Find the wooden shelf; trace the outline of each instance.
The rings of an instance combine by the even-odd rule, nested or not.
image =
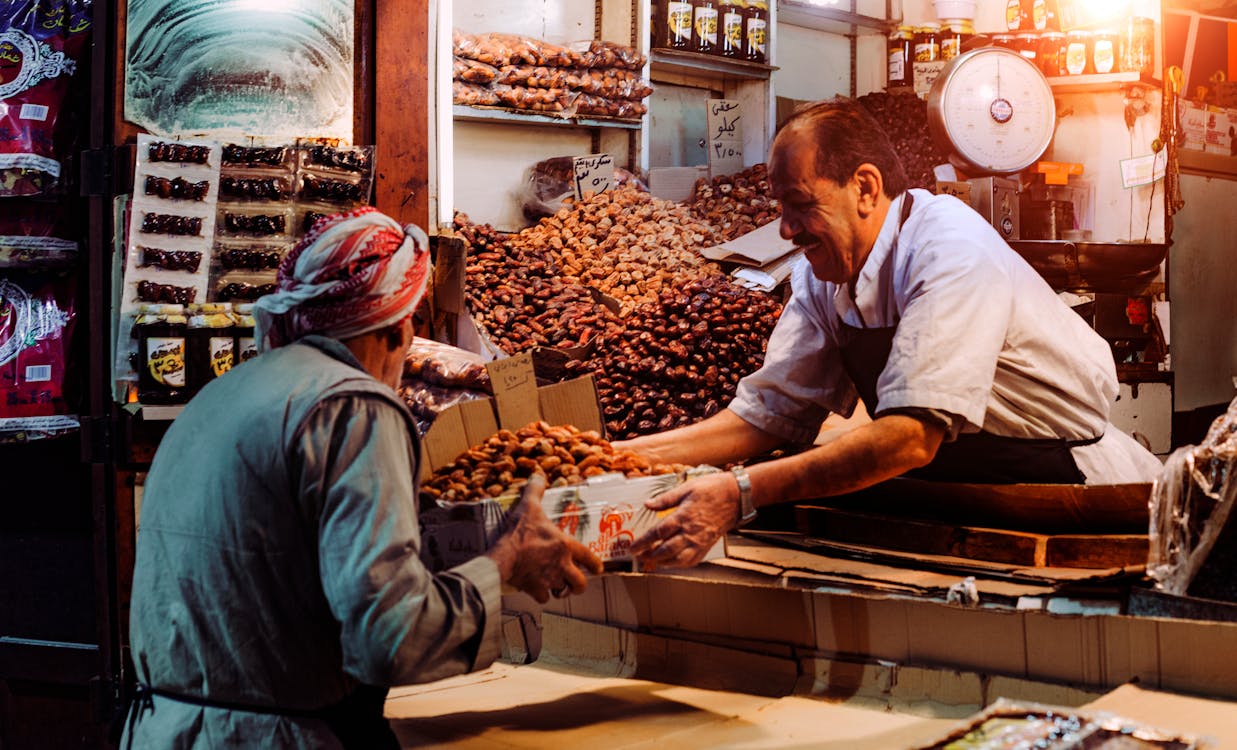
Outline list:
[[[1237,179],[1237,157],[1220,153],[1212,153],[1183,148],[1178,150],[1178,161],[1181,172],[1228,179]]]
[[[560,127],[593,128],[608,128],[638,130],[641,126],[641,121],[636,121],[599,117],[575,117],[565,118],[547,114],[502,108],[478,107],[463,105],[453,105],[453,117],[455,121],[476,122],[499,122],[522,125],[552,125]]]
[[[777,67],[758,63],[678,50],[656,48],[651,51],[652,69],[656,71],[698,75],[703,73],[728,77],[756,80],[768,80]]]
[[[1047,81],[1055,93],[1092,93],[1104,91],[1115,91],[1127,86],[1138,86],[1157,90],[1162,88],[1162,82],[1158,79],[1135,72],[1121,72],[1117,73],[1095,74],[1072,76],[1047,77]]]

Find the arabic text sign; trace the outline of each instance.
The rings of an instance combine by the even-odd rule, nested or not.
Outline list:
[[[718,99],[707,102],[706,122],[708,133],[707,149],[710,169],[713,175],[734,173],[743,170],[743,130],[740,103],[732,100]]]
[[[613,157],[608,154],[591,155],[575,157],[573,161],[575,191],[577,199],[583,199],[585,192],[590,192],[595,195],[599,195],[609,189],[613,180],[614,172]]]

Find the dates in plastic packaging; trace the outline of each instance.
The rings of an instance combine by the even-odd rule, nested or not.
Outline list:
[[[65,375],[69,344],[75,312],[68,278],[23,277],[10,279],[0,278],[0,418],[31,417],[66,413],[68,409],[64,399]]]

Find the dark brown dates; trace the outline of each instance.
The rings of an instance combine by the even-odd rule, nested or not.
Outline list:
[[[196,289],[192,287],[182,287],[143,280],[138,282],[137,289],[139,301],[150,303],[166,303],[187,305],[194,303],[196,296]]]
[[[288,182],[284,179],[276,177],[250,178],[229,176],[221,178],[220,187],[220,192],[225,196],[238,199],[279,201],[287,198],[289,194]]]
[[[150,162],[171,162],[204,164],[208,162],[210,147],[203,145],[189,145],[176,143],[152,142],[148,148],[148,157]]]
[[[278,214],[243,214],[224,212],[224,225],[227,232],[240,233],[262,236],[281,234],[285,231],[286,225],[285,216]]]
[[[219,254],[220,262],[224,268],[231,270],[237,269],[262,270],[278,268],[282,257],[279,252],[271,250],[263,250],[255,248],[230,248]]]
[[[233,299],[245,301],[252,301],[264,295],[273,293],[276,289],[276,284],[272,283],[264,284],[252,284],[240,282],[229,282],[222,285],[219,289],[219,298],[224,299]]]
[[[142,254],[142,261],[139,267],[158,267],[167,270],[186,271],[192,274],[198,270],[202,257],[202,253],[197,251],[176,251],[147,247],[140,247]]]
[[[167,199],[203,201],[209,190],[209,181],[202,181],[192,182],[180,177],[170,179],[151,175],[146,177],[145,184],[145,194]]]
[[[223,145],[222,153],[223,165],[228,166],[279,166],[284,162],[287,148],[283,147],[247,147],[234,144]]]
[[[153,213],[145,213],[141,227],[141,232],[185,236],[196,236],[201,234],[202,224],[202,219],[198,217]]]

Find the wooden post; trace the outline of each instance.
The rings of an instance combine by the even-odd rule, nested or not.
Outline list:
[[[429,58],[433,54],[428,27],[429,15],[428,0],[412,0],[408,2],[373,2],[373,20],[375,57],[372,92],[368,99],[373,102],[376,175],[374,201],[378,209],[402,223],[413,223],[429,229],[429,120],[431,88],[429,78]]]

